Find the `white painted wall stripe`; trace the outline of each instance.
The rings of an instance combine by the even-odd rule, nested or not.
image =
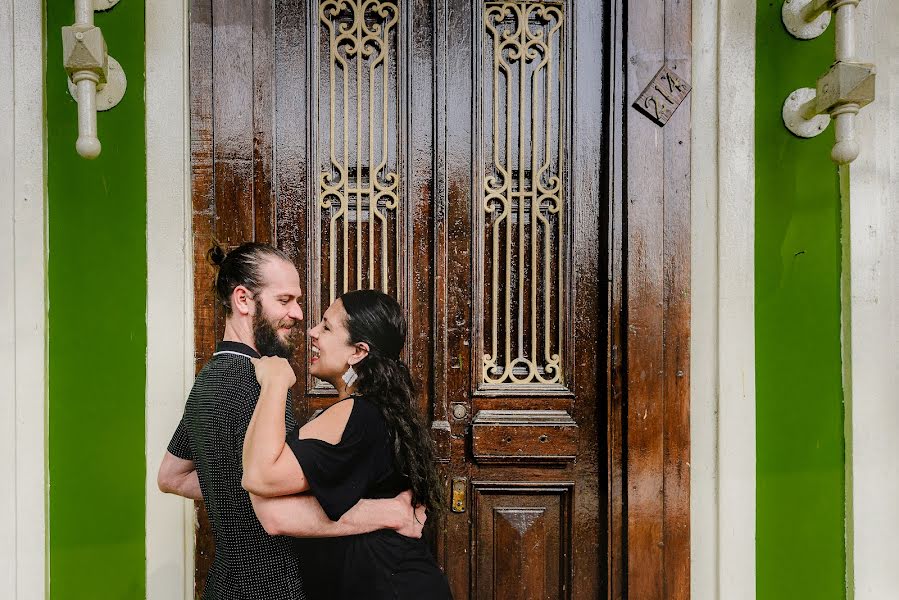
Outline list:
[[[691,592],[693,598],[734,600],[755,598],[755,386],[754,333],[754,205],[755,38],[755,4],[741,0],[696,0],[693,5],[693,42],[692,241],[691,442]]]
[[[193,308],[189,162],[188,39],[189,26],[187,4],[180,0],[159,0],[146,3],[146,107],[148,212],[147,217],[148,290],[147,315],[146,455],[147,459],[146,536],[147,600],[193,599],[193,557],[194,511],[192,502],[158,492],[156,474],[168,442],[181,416],[186,396],[193,381]]]
[[[693,62],[691,106],[693,116],[691,150],[691,229],[691,385],[690,396],[691,434],[691,597],[714,599],[718,585],[718,531],[717,388],[717,329],[718,281],[717,247],[718,243],[717,161],[718,27],[718,6],[715,0],[696,0],[693,5]]]
[[[15,161],[14,76],[12,70],[4,68],[0,72],[0,286],[12,292],[0,294],[0,340],[13,342],[0,344],[0,476],[5,481],[15,481],[16,475],[16,397],[15,338],[16,324],[15,301],[15,282],[16,266],[14,256],[15,234]],[[0,539],[10,540],[14,543],[0,546],[0,596],[15,597],[16,583],[16,488],[14,484],[0,487]],[[13,7],[11,2],[0,4],[0,63],[8,65],[14,62]]]
[[[5,484],[0,487],[0,562],[0,597],[32,600],[45,597],[47,588],[46,499],[46,271],[43,88],[44,67],[42,3],[16,1],[0,6],[0,59],[7,68],[0,70],[0,258],[0,320],[0,437],[0,476]]]
[[[876,101],[862,110],[857,122],[862,154],[850,167],[849,230],[851,305],[848,334],[851,350],[851,387],[847,396],[847,418],[852,445],[847,451],[847,472],[851,492],[847,550],[854,569],[854,596],[856,600],[883,600],[896,597],[899,586],[899,555],[894,548],[899,526],[899,383],[899,38],[895,33],[899,25],[899,4],[894,0],[869,0],[860,4],[857,35],[859,60],[874,62],[877,67]]]

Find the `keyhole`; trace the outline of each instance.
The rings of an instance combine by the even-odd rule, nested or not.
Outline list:
[[[548,437],[546,434],[541,434],[538,439],[542,443],[544,443],[548,441]]]

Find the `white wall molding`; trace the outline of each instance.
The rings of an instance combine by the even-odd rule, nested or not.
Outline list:
[[[877,99],[857,117],[858,137],[861,144],[861,155],[850,167],[850,190],[848,204],[849,239],[844,241],[844,253],[848,253],[849,274],[844,272],[844,284],[849,286],[850,307],[844,306],[844,342],[848,351],[846,402],[847,410],[847,558],[854,580],[849,581],[849,595],[857,600],[880,600],[895,597],[899,586],[899,554],[895,550],[895,540],[899,527],[899,468],[895,465],[899,454],[899,291],[899,38],[895,33],[899,25],[899,4],[894,0],[868,0],[858,5],[858,56],[877,65]]]
[[[0,295],[0,370],[0,475],[4,483],[0,488],[0,597],[22,599],[44,598],[47,590],[46,416],[47,396],[45,193],[43,87],[44,65],[42,3],[15,1],[0,6],[0,60],[8,67],[0,71],[0,285],[4,291]]]
[[[739,600],[755,599],[755,480],[754,237],[755,3],[738,0],[696,0],[693,5],[692,190],[691,492],[691,593],[693,598]]]
[[[147,252],[148,266],[146,422],[146,538],[147,600],[193,599],[193,576],[194,510],[192,502],[159,492],[156,483],[156,474],[167,445],[182,413],[186,396],[193,382],[193,309],[189,150],[188,12],[186,3],[180,0],[158,0],[146,4],[146,128],[147,150]]]

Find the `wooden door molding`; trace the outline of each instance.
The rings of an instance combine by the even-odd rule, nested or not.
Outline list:
[[[609,598],[685,599],[690,597],[690,383],[690,176],[691,104],[686,100],[662,129],[630,106],[664,63],[689,82],[692,67],[691,0],[616,0],[612,12],[612,62],[611,153],[608,164],[611,204],[611,299],[609,425],[610,541]]]

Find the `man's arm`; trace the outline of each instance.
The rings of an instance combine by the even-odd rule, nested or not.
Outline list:
[[[157,481],[158,487],[162,492],[176,494],[194,500],[202,500],[202,494],[194,462],[177,457],[170,452],[166,452],[158,472]]]
[[[313,495],[305,494],[267,498],[249,494],[256,514],[268,534],[310,538],[340,537],[365,533],[381,529],[392,529],[407,537],[420,538],[423,526],[426,519],[424,508],[419,506],[413,511],[410,492],[406,491],[394,498],[377,500],[363,499],[343,515],[339,521],[331,521]]]

